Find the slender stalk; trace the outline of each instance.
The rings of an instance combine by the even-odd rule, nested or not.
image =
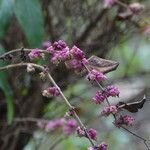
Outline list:
[[[71,105],[69,101],[65,96],[57,84],[52,77],[49,72],[47,72],[47,76],[52,83],[56,88],[58,88],[59,91],[61,95],[65,102],[68,106],[74,113],[74,116],[80,125],[81,126],[83,127],[87,137],[93,147],[95,146],[94,142],[92,140],[89,136],[86,128],[75,111],[73,106]],[[36,68],[42,70],[40,71],[45,71],[45,68],[43,66],[32,63],[19,63],[17,64],[13,64],[2,67],[0,67],[0,71],[7,70],[13,68],[25,66],[29,65],[29,64]],[[125,130],[129,133],[142,140],[143,140],[144,143],[147,149],[150,150],[150,149],[147,143],[147,140],[140,136],[136,134],[122,126],[120,127]],[[4,58],[8,55],[16,52],[20,52],[22,50],[20,49],[15,49],[17,50],[13,50],[6,53],[0,56],[0,59]],[[96,82],[102,91],[104,91],[104,89],[100,83],[96,80]],[[24,49],[24,51],[29,52],[33,49]],[[32,121],[35,122],[38,120],[30,119],[32,118],[28,119],[28,121]],[[84,65],[88,72],[90,72],[90,71],[86,65]],[[40,50],[40,52],[45,53],[49,53],[45,51],[43,51],[45,50]],[[110,103],[108,99],[106,99],[108,105],[110,106]],[[116,120],[116,115],[112,114],[113,115],[115,120]]]
[[[100,83],[96,80],[95,81],[98,85],[103,92],[104,90],[104,89]],[[106,101],[109,106],[110,106],[110,103],[107,97],[106,96]],[[90,73],[90,72],[89,68],[85,65],[84,66],[89,73]]]
[[[17,64],[12,64],[2,67],[0,67],[0,71],[8,70],[14,68],[21,67],[29,65],[33,65],[32,66],[43,71],[44,69],[44,67],[33,63],[19,63]]]
[[[55,87],[58,88],[59,91],[62,97],[68,106],[74,113],[74,115],[80,125],[83,127],[87,137],[92,145],[92,146],[96,146],[95,145],[89,136],[89,135],[86,128],[82,122],[74,109],[74,108],[70,103],[69,101],[65,96],[61,90],[52,77],[48,72],[48,77]]]
[[[0,60],[1,59],[7,56],[8,55],[18,52],[21,52],[22,49],[16,49],[9,51],[0,56]],[[28,52],[30,52],[34,49],[29,49],[23,48],[23,51]],[[38,52],[45,53],[49,53],[45,50],[37,49],[40,51]]]
[[[65,102],[68,106],[74,113],[74,116],[77,120],[80,125],[81,126],[83,127],[86,134],[86,136],[90,142],[92,146],[95,146],[94,142],[93,142],[88,133],[86,128],[75,111],[73,106],[71,105],[69,101],[65,96],[61,90],[52,77],[49,72],[47,72],[47,76],[52,83],[59,91],[61,95]],[[5,70],[7,70],[13,68],[25,66],[29,65],[29,64],[36,68],[42,70],[40,71],[45,71],[45,68],[43,66],[32,63],[17,63],[19,64],[14,64],[8,65],[4,67],[0,67],[0,71]]]
[[[49,121],[45,119],[35,118],[27,117],[29,118],[16,118],[15,117],[14,122],[30,122],[37,123],[39,121]],[[68,137],[62,137],[58,138],[50,147],[49,150],[53,150],[57,145],[67,138]]]
[[[144,143],[147,149],[150,150],[148,143],[147,145],[147,140],[142,137],[138,135],[126,128],[122,126],[121,127],[121,128],[133,135],[138,138],[142,140],[143,140]]]
[[[144,144],[148,150],[150,150],[148,143],[147,145],[147,140],[144,138],[131,131],[126,128],[122,126],[120,128],[124,129],[125,131],[140,139],[144,142]],[[98,85],[103,92],[104,90],[104,89],[102,85],[96,80],[95,81]],[[84,66],[89,73],[91,72],[87,66],[85,64]],[[106,101],[109,107],[111,105],[107,97],[106,100]],[[112,113],[111,113],[116,121],[117,118],[116,115]]]

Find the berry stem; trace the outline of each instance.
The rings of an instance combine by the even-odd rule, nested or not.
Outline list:
[[[80,125],[81,126],[83,127],[86,134],[86,136],[90,142],[92,146],[95,146],[94,142],[92,140],[89,135],[87,131],[87,129],[84,124],[83,124],[81,120],[75,111],[73,106],[71,105],[69,101],[65,96],[57,84],[52,77],[48,71],[47,72],[47,76],[54,86],[59,89],[60,94],[64,100],[65,102],[72,111],[73,109],[74,115],[74,116]],[[14,64],[8,65],[4,67],[0,67],[0,71],[7,70],[13,68],[27,66],[30,64],[31,65],[35,68],[36,68],[42,71],[45,71],[45,67],[43,67],[43,66],[32,63],[17,63],[19,64]],[[10,55],[10,52],[9,53]]]

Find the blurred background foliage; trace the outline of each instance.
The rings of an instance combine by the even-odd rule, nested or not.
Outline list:
[[[0,0],[0,54],[10,50],[23,47],[30,48],[42,48],[42,42],[47,40],[51,42],[61,39],[67,42],[70,46],[75,45],[84,50],[87,56],[96,55],[101,57],[118,61],[120,65],[116,71],[108,74],[109,80],[105,85],[114,83],[120,88],[121,94],[119,99],[115,100],[111,99],[111,103],[117,103],[118,100],[124,101],[132,101],[139,100],[145,92],[148,100],[150,98],[149,90],[150,90],[150,40],[148,36],[144,35],[144,29],[147,24],[144,22],[150,22],[150,4],[149,0],[139,0],[145,7],[144,11],[134,18],[125,20],[118,20],[117,14],[125,10],[120,6],[115,6],[110,9],[103,9],[103,2],[100,0],[37,0]],[[14,118],[28,118],[26,117],[52,119],[62,117],[67,110],[67,108],[61,98],[53,99],[47,99],[43,98],[40,92],[50,83],[40,81],[37,74],[31,75],[27,74],[24,69],[18,69],[0,73],[0,150],[49,150],[54,143],[58,141],[59,144],[54,149],[77,150],[86,150],[89,144],[87,140],[74,136],[67,138],[62,136],[61,134],[57,135],[49,134],[39,130],[35,123],[27,122],[15,122]],[[65,69],[63,65],[56,67],[47,61],[50,67],[50,71],[59,85],[63,89],[66,96],[70,99],[72,104],[80,108],[79,114],[87,126],[96,128],[99,132],[99,139],[107,141],[109,145],[108,150],[122,150],[129,149],[144,150],[143,146],[139,140],[124,132],[115,128],[111,123],[113,118],[100,118],[98,114],[100,110],[99,106],[93,105],[90,100],[95,93],[97,87],[86,82],[84,78]],[[149,109],[150,103],[147,99],[146,105],[141,111],[135,114],[136,124],[132,130],[150,140],[149,117],[150,113]],[[11,62],[5,62],[0,59],[0,66],[3,66]],[[121,1],[127,3],[135,2],[134,0],[123,0]]]

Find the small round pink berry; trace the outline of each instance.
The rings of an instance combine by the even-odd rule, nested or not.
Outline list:
[[[83,128],[82,130],[82,127],[78,126],[76,130],[78,136],[80,137],[84,137],[85,136],[85,132]]]
[[[78,60],[81,60],[85,58],[85,56],[84,52],[77,47],[75,46],[73,46],[71,50],[70,51],[70,52],[73,57],[74,58]]]
[[[106,94],[104,92],[98,91],[97,91],[95,95],[92,99],[92,101],[96,104],[101,104],[103,101],[104,103],[104,101],[106,98]]]
[[[101,115],[106,116],[110,115],[111,114],[116,114],[118,110],[117,111],[117,107],[112,105],[113,106],[110,106],[104,107],[102,111],[101,110]]]
[[[43,56],[41,52],[40,53],[39,49],[33,49],[28,55],[31,60],[38,59],[42,57]]]
[[[115,120],[114,124],[118,127],[122,126],[120,125],[132,126],[133,125],[135,120],[132,116],[126,115],[125,116],[121,116],[116,120]]]
[[[113,97],[117,97],[115,96],[119,97],[119,93],[120,93],[118,88],[113,86],[108,86],[105,90],[107,97],[112,96]]]
[[[97,138],[97,131],[94,129],[90,128],[90,130],[89,128],[87,132],[89,136],[89,137],[94,140],[98,139]]]
[[[66,135],[68,135],[72,134],[75,130],[77,126],[77,124],[76,120],[72,119],[69,119],[65,125],[64,124],[63,130]]]
[[[94,81],[94,80],[97,81],[102,81],[107,79],[107,77],[102,73],[97,71],[97,70],[94,69],[88,73],[87,78],[88,79]]]
[[[48,97],[55,96],[59,96],[60,94],[59,90],[57,89],[59,88],[54,87],[50,87],[46,89],[45,89],[42,93],[43,96]]]

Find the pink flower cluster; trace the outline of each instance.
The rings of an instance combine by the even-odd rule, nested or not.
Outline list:
[[[72,119],[65,120],[64,118],[60,118],[60,119],[51,120],[46,122],[44,121],[39,121],[37,125],[42,129],[43,129],[47,132],[54,131],[60,130],[59,129],[63,131],[64,134],[68,136],[72,134],[75,130],[77,126],[77,124],[76,120]]]
[[[60,40],[53,43],[54,50],[60,50],[60,51],[68,46],[67,45],[63,40],[62,40]]]
[[[43,55],[39,50],[40,49],[33,49],[28,55],[30,59],[31,60],[38,59],[44,56]]]
[[[46,97],[57,96],[61,95],[60,94],[59,89],[55,87],[50,87],[48,88],[44,90],[43,89],[42,95]]]
[[[130,126],[134,124],[135,119],[131,116],[127,115],[123,116],[121,116],[116,120],[115,120],[114,124],[116,125],[114,126],[120,127],[122,125]]]
[[[64,48],[60,51],[55,51],[53,54],[53,58],[52,56],[51,60],[54,64],[58,64],[59,62],[64,61],[68,59],[69,59],[70,56],[69,49],[67,46],[66,48]]]
[[[70,119],[70,121],[69,119],[63,128],[63,132],[67,135],[68,135],[72,134],[75,130],[77,126],[77,124],[76,120],[72,119]]]
[[[120,93],[118,88],[113,86],[109,86],[107,87],[106,87],[104,91],[97,91],[95,95],[92,99],[92,101],[96,104],[102,104],[100,103],[104,102],[105,99],[111,96],[114,97],[119,96],[119,92]]]
[[[88,61],[85,57],[85,56],[84,52],[80,50],[80,49],[75,46],[74,45],[70,51],[70,55],[71,57],[67,62],[66,60],[66,64],[67,68],[72,69],[76,72],[81,72],[83,70],[84,66],[84,64],[87,64],[88,62]]]
[[[65,42],[61,40],[57,41],[52,44],[48,47],[47,47],[46,51],[52,54],[52,56],[51,60],[54,64],[58,64],[59,62],[64,61],[68,59],[69,59],[70,55],[69,52],[69,48]]]
[[[81,61],[80,61],[76,59],[73,58],[65,62],[67,68],[70,69],[71,69],[78,73],[79,72],[81,72],[83,70],[84,66],[83,64],[87,64],[88,62],[85,58]]]
[[[87,134],[86,133],[84,129],[82,127],[78,126],[76,130],[77,131],[77,135],[80,137],[87,137],[89,136],[92,140],[96,140],[97,138],[97,131],[95,129],[91,128],[87,130]],[[88,134],[88,136],[87,135]]]
[[[104,142],[101,143],[101,144],[96,147],[89,147],[88,150],[107,150],[107,144]]]
[[[103,93],[105,92],[97,91],[95,95],[92,99],[92,101],[96,104],[101,104],[103,101],[104,103],[104,101],[106,98],[106,94]]]
[[[45,131],[47,131],[47,132],[56,130],[60,128],[65,124],[65,121],[62,117],[61,119],[57,119],[48,121],[45,127]]]
[[[108,86],[107,88],[106,86],[105,92],[107,96],[108,97],[112,96],[113,97],[119,97],[119,93],[120,93],[118,88],[114,86]]]
[[[88,61],[85,56],[85,54],[82,50],[75,46],[73,46],[70,50],[69,48],[65,42],[61,40],[60,40],[51,44],[51,43],[47,42],[43,43],[43,45],[46,49],[46,51],[52,55],[51,60],[54,64],[58,64],[59,62],[64,61],[67,68],[72,69],[76,72],[80,72],[85,68],[88,63]],[[97,139],[97,132],[96,130],[91,128],[87,129],[83,129],[85,128],[78,126],[77,128],[77,124],[76,120],[72,119],[67,119],[67,117],[73,116],[75,112],[76,111],[71,111],[67,113],[66,112],[65,118],[55,119],[56,120],[51,120],[47,122],[44,121],[38,122],[38,126],[48,132],[50,131],[54,131],[60,129],[62,130],[64,134],[69,136],[71,134],[76,130],[78,136],[80,137],[84,137],[89,138],[96,141]],[[119,97],[119,93],[120,93],[118,88],[113,86],[107,86],[106,88],[96,92],[95,96],[91,100],[96,104],[100,104],[105,101],[109,97]],[[104,74],[94,69],[90,71],[86,77],[88,79],[94,81],[100,82],[106,80],[107,78]],[[127,115],[125,116],[121,116],[117,119],[116,119],[114,123],[118,128],[122,125],[133,125],[134,121],[133,117]],[[47,89],[43,90],[42,95],[46,97],[57,96],[61,95],[60,94],[60,90],[56,87],[48,87]],[[118,112],[117,106],[113,105],[109,105],[111,106],[104,107],[101,112],[102,117],[103,116],[107,116],[111,114],[116,115]],[[30,59],[33,59],[42,57],[42,56],[41,52],[37,49],[33,49],[29,54]],[[99,145],[94,147],[89,147],[88,150],[106,150],[107,148],[107,144],[103,142]],[[116,0],[104,0],[105,6],[105,7],[109,8],[113,6],[116,2]],[[134,5],[130,5],[130,9],[135,12],[137,12],[139,8],[135,8],[138,6]]]
[[[107,116],[111,114],[116,114],[117,112],[118,111],[116,106],[115,105],[113,106],[114,105],[110,106],[104,107],[102,111],[101,110],[101,115],[106,116]]]
[[[65,61],[65,63],[67,67],[67,68],[75,70],[76,72],[80,72],[83,69],[84,65],[82,64],[87,64],[88,62],[83,51],[78,48],[79,47],[73,46],[70,50],[69,48],[65,42],[61,40],[60,40],[58,41],[57,41],[50,45],[46,50],[48,52],[52,54],[52,56],[51,61],[55,64],[57,64],[62,61]]]
[[[96,80],[94,81],[99,81],[99,82],[107,79],[107,77],[102,73],[94,69],[88,73],[87,78],[88,79],[93,81]]]
[[[70,51],[71,54],[74,59],[78,60],[82,60],[86,57],[85,56],[84,52],[75,46],[74,45]]]

